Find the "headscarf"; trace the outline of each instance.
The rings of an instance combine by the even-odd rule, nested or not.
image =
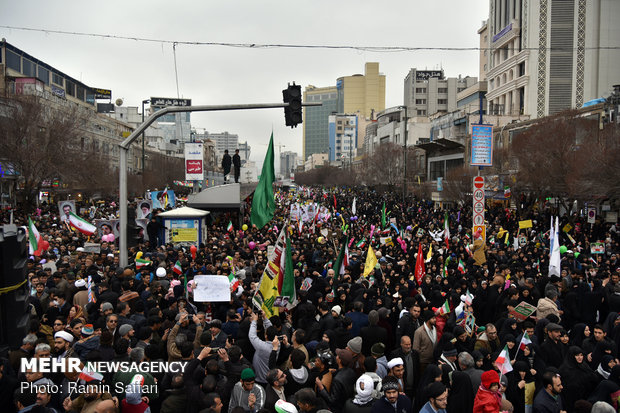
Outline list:
[[[582,346],[583,340],[585,339],[584,332],[586,327],[586,323],[579,323],[574,325],[572,329],[570,330],[569,335],[570,344],[574,346]]]
[[[609,366],[609,362],[613,360],[613,357],[609,355],[605,355],[598,366],[597,371],[604,379],[608,379],[610,377],[611,369]]]
[[[76,315],[73,317],[68,317],[67,321],[67,325],[68,324],[73,320],[81,317],[84,318],[84,314],[83,309],[81,306],[77,305],[73,305],[73,307],[76,311]]]
[[[356,394],[352,402],[357,405],[362,406],[367,404],[373,400],[374,383],[372,378],[366,374],[362,374],[357,380],[355,385],[356,389]]]
[[[447,412],[450,413],[471,412],[473,409],[474,392],[473,391],[471,380],[468,374],[460,371],[454,371],[450,373],[450,390],[448,393],[448,399]]]

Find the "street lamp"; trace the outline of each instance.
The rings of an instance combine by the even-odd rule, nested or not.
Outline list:
[[[142,174],[144,177],[145,159],[145,134],[146,133],[142,132]],[[142,123],[144,123],[144,115],[145,105],[146,103],[150,103],[150,99],[147,99],[142,101]]]

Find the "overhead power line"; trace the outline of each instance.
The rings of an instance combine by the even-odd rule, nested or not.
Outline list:
[[[66,35],[124,40],[165,44],[201,46],[216,46],[259,49],[278,48],[305,49],[318,49],[351,50],[382,53],[391,52],[439,51],[476,51],[491,50],[491,48],[477,47],[437,47],[423,46],[419,47],[399,46],[364,46],[344,45],[280,44],[244,43],[218,42],[188,41],[149,38],[111,34],[90,33],[23,27],[0,25],[0,28],[46,33]],[[620,46],[599,46],[597,47],[585,47],[584,50],[619,50]],[[576,50],[579,48],[572,48],[550,47],[545,50],[554,51],[561,51]],[[521,50],[544,50],[545,48],[534,47],[536,48],[525,48]]]

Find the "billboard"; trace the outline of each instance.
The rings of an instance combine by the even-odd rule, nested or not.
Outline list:
[[[470,164],[473,166],[492,166],[493,144],[493,125],[472,124],[471,155],[471,160]]]
[[[185,156],[185,181],[204,180],[203,163],[204,156],[203,153],[203,143],[186,143],[184,148]]]

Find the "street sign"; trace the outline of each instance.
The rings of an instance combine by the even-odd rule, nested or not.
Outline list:
[[[472,218],[473,230],[474,235],[477,231],[481,231],[483,240],[487,239],[486,238],[486,229],[484,223],[485,196],[484,187],[485,181],[484,177],[480,176],[476,176],[473,180],[473,214]]]

